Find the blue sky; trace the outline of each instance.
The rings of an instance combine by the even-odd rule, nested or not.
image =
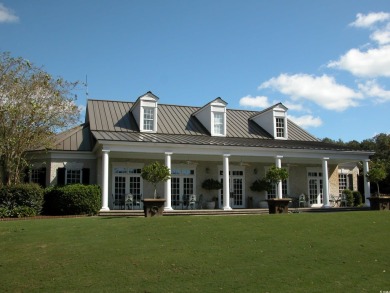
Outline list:
[[[88,98],[133,101],[149,90],[160,98],[160,103],[202,106],[218,97],[224,98],[230,109],[261,110],[280,101],[289,108],[288,113],[291,119],[319,138],[329,137],[346,141],[370,138],[379,133],[390,133],[390,1],[386,0],[272,0],[136,0],[101,0],[66,1],[38,0],[34,1],[16,0],[0,0],[0,52],[9,51],[14,56],[21,56],[40,66],[54,76],[61,76],[70,81],[84,81],[88,75]],[[81,85],[76,92],[81,107],[86,105],[86,90]]]

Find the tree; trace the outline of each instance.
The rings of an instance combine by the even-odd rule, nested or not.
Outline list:
[[[27,152],[39,149],[47,149],[52,147],[55,133],[75,124],[79,119],[79,110],[75,103],[76,97],[71,92],[77,84],[68,82],[61,78],[54,78],[45,71],[20,57],[15,58],[8,53],[0,53],[0,184],[15,184],[19,182],[27,166]]]
[[[170,177],[170,169],[166,166],[161,164],[157,161],[148,165],[143,168],[141,173],[141,177],[145,180],[152,183],[154,188],[154,198],[157,198],[157,185],[158,183],[167,181]]]
[[[375,162],[372,162],[370,167],[370,171],[366,175],[369,181],[377,184],[377,195],[380,196],[379,186],[379,182],[385,179],[387,175],[385,166],[383,162],[379,161]]]
[[[287,179],[289,175],[286,169],[275,167],[277,166],[273,166],[266,172],[265,179],[265,180],[269,182],[270,184],[275,185],[280,184],[280,182]]]

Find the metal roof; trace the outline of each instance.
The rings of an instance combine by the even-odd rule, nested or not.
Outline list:
[[[97,100],[88,100],[87,109],[88,121],[90,125],[91,131],[126,132],[139,132],[138,126],[130,110],[133,104],[132,102],[109,101]],[[198,136],[210,136],[207,130],[192,114],[200,109],[199,107],[181,106],[174,105],[158,104],[158,117],[157,134],[185,135]],[[259,112],[254,111],[234,110],[227,109],[227,133],[226,138],[246,138],[273,139],[271,135],[250,119],[254,115]],[[318,141],[319,140],[289,120],[288,121],[288,140]]]

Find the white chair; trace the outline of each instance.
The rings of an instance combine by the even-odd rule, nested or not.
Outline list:
[[[302,204],[302,207],[306,207],[307,203],[306,200],[306,196],[302,193],[303,194],[299,195],[299,202],[298,207],[301,207]]]
[[[194,209],[196,205],[196,195],[194,194],[190,195],[189,196],[188,209]]]
[[[125,209],[126,211],[126,206],[127,206],[129,210],[131,205],[131,209],[133,209],[133,196],[130,192],[129,194],[126,194],[125,199]]]

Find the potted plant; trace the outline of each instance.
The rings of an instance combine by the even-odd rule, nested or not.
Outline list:
[[[380,193],[379,186],[379,182],[385,179],[387,175],[386,170],[386,168],[383,162],[379,161],[376,162],[371,164],[371,166],[370,170],[367,174],[367,179],[371,182],[375,183],[377,187],[377,193],[367,199],[371,200],[370,201],[370,206],[372,210],[390,210],[390,196],[386,195],[381,195]]]
[[[209,191],[214,190],[218,190],[222,188],[223,186],[221,182],[217,180],[210,178],[211,179],[206,179],[202,184],[202,188],[207,190]],[[212,209],[216,208],[218,198],[215,196],[213,196],[211,200],[207,202],[207,208]]]
[[[156,161],[156,162],[150,164],[146,166],[142,169],[141,176],[143,179],[153,184],[154,190],[154,194],[153,198],[146,198],[142,200],[144,204],[144,209],[145,217],[158,216],[162,215],[163,211],[163,206],[165,202],[165,199],[161,199],[157,194],[157,185],[161,182],[166,182],[170,177],[170,171],[168,167]]]
[[[273,166],[267,171],[265,178],[266,182],[267,181],[272,185],[282,184],[280,182],[287,179],[289,175],[288,174],[287,170]],[[273,198],[267,200],[270,214],[279,213],[288,213],[288,205],[291,201],[291,199],[289,198]]]
[[[271,185],[269,181],[268,181],[264,178],[260,179],[258,179],[254,181],[250,187],[251,191],[256,192],[268,191],[271,189]],[[267,206],[267,202],[265,201],[260,201],[259,205],[261,209],[262,208],[266,208]]]

